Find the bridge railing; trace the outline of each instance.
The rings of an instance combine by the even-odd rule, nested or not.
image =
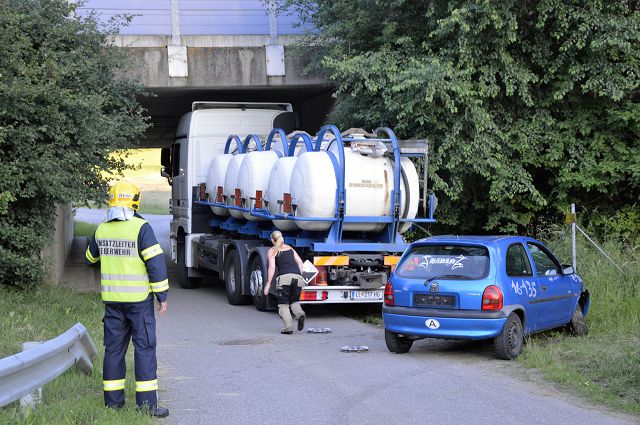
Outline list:
[[[134,2],[127,0],[88,0],[77,9],[78,15],[86,15],[94,11],[101,21],[105,22],[117,15],[130,15],[132,19],[129,25],[121,29],[120,34],[125,35],[172,35],[177,29],[182,36],[195,35],[273,35],[274,31],[280,35],[298,35],[304,33],[306,27],[297,25],[299,18],[295,13],[275,13],[275,9],[263,0],[236,0],[232,1],[210,0],[193,1],[189,0],[149,0]],[[178,28],[171,28],[177,24]]]
[[[29,349],[8,357],[0,359],[0,407],[4,406],[25,396],[40,388],[60,375],[75,364],[86,374],[90,374],[93,368],[92,360],[97,352],[96,348],[86,328],[82,324],[78,323],[61,335]]]

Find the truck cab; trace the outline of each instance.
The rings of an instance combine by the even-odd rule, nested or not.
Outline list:
[[[197,270],[193,255],[193,241],[210,232],[209,222],[211,215],[210,208],[194,203],[194,189],[200,183],[205,181],[211,158],[222,153],[228,136],[233,133],[257,134],[266,136],[273,127],[285,128],[292,132],[296,126],[296,118],[289,103],[267,103],[193,102],[192,111],[182,116],[179,122],[174,143],[168,148],[164,148],[162,154],[162,175],[168,178],[171,189],[170,211],[172,215],[170,234],[171,241],[171,259],[178,264],[181,282],[189,285],[188,279],[197,280],[202,276],[202,272]]]

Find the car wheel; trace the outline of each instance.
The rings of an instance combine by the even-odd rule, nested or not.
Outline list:
[[[403,354],[408,352],[412,348],[413,341],[405,337],[401,337],[396,333],[389,331],[385,329],[385,339],[386,345],[389,351],[398,354]]]
[[[250,301],[250,297],[242,295],[242,278],[240,266],[240,258],[236,250],[234,248],[229,254],[225,260],[225,271],[224,275],[225,279],[225,288],[228,301],[231,305],[235,305],[248,304]]]
[[[185,256],[186,252],[184,243],[177,243],[177,258],[178,278],[178,282],[181,287],[185,289],[193,289],[199,287],[201,282],[201,278],[189,277],[188,274],[188,268],[186,265],[186,260]]]
[[[572,317],[570,321],[567,325],[567,329],[572,335],[579,336],[586,336],[588,333],[588,327],[585,318],[579,305],[575,309],[573,313]]]
[[[512,312],[508,317],[506,323],[498,336],[494,340],[495,349],[498,358],[508,360],[515,358],[521,353],[524,340],[522,323],[518,315]]]

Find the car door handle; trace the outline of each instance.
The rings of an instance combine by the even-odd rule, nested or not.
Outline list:
[[[541,286],[541,290],[544,292],[548,291],[547,290],[547,286]]]

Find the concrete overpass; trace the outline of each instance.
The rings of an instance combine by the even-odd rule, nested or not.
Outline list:
[[[114,41],[117,46],[127,49],[133,64],[128,76],[138,79],[154,96],[140,100],[150,113],[153,126],[147,133],[144,142],[145,147],[163,147],[172,142],[179,117],[190,110],[192,101],[272,101],[292,103],[299,118],[299,128],[313,133],[323,124],[331,106],[331,85],[318,74],[304,73],[308,60],[295,45],[300,42],[306,29],[295,25],[298,19],[295,15],[276,14],[272,3],[267,4],[261,0],[239,0],[231,1],[209,0],[88,0],[77,12],[80,16],[94,11],[105,22],[114,15],[125,14],[132,18],[129,26],[123,28]]]

